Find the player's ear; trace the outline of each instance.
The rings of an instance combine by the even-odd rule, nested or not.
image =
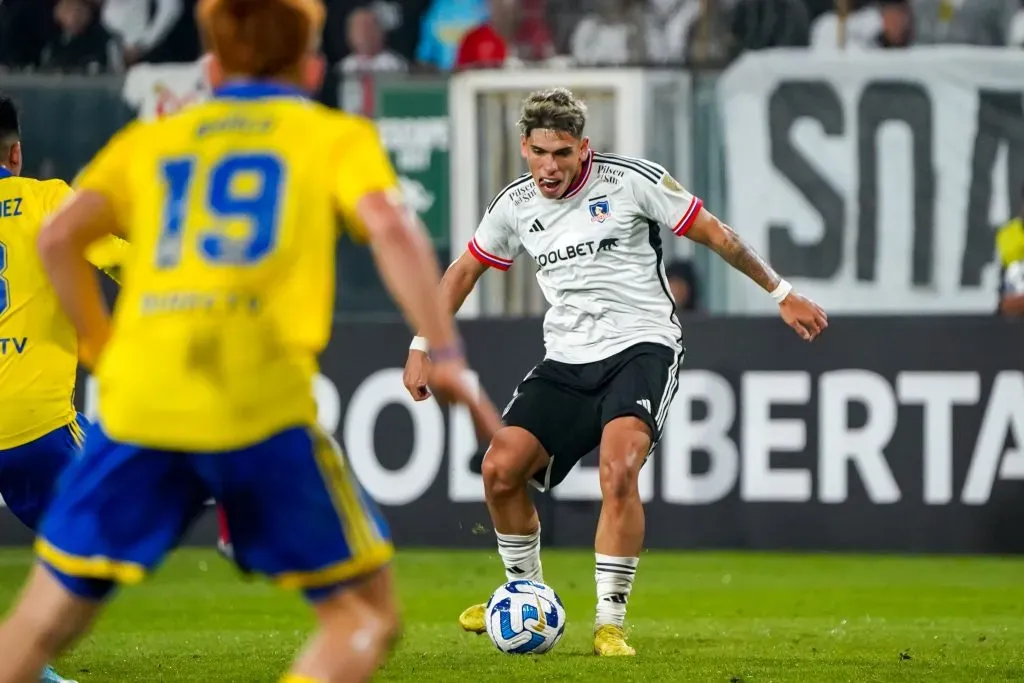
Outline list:
[[[585,157],[588,152],[590,148],[590,142],[589,137],[585,136],[581,139],[580,150],[581,159]]]
[[[523,158],[527,158],[528,154],[527,153],[528,150],[527,137],[526,135],[521,135],[521,154]]]
[[[212,89],[220,88],[226,80],[223,68],[217,57],[213,53],[208,53],[201,58],[202,64],[207,81]]]
[[[21,174],[23,159],[22,148],[22,144],[19,140],[11,146],[9,156],[9,163],[12,171],[16,176]]]
[[[304,60],[302,68],[303,87],[311,93],[319,92],[322,86],[326,71],[326,62],[324,58],[320,53],[313,55],[308,55]]]

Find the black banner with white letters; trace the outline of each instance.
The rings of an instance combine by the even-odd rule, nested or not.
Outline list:
[[[699,319],[686,323],[687,355],[662,444],[642,472],[640,488],[647,505],[647,546],[666,548],[832,549],[925,552],[1024,552],[1024,325],[991,317],[911,318],[834,318],[827,333],[814,344],[804,344],[778,319]],[[325,357],[316,387],[321,422],[343,441],[352,466],[369,492],[382,503],[399,544],[409,546],[490,546],[494,543],[480,480],[467,466],[477,444],[464,409],[444,410],[432,400],[414,404],[400,383],[409,336],[403,324],[341,324]],[[497,405],[504,405],[516,384],[543,355],[539,320],[462,322],[472,366]],[[590,455],[551,496],[537,494],[547,545],[586,547],[592,543],[600,501],[595,455]],[[6,512],[0,518],[0,541],[26,540]],[[211,541],[212,525],[206,520],[192,540]],[[92,390],[80,391],[89,412],[95,412]]]

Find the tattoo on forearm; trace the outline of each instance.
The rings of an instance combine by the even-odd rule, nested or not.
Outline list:
[[[735,269],[743,273],[764,289],[769,292],[775,289],[781,279],[771,266],[754,251],[739,235],[728,226],[722,223],[725,237],[718,243],[711,245],[713,250]]]

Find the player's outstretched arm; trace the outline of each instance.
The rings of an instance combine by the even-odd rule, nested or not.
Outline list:
[[[110,317],[95,270],[85,256],[90,245],[111,234],[111,227],[117,224],[113,208],[105,196],[97,192],[85,191],[76,194],[51,218],[41,231],[38,240],[41,261],[54,287],[63,308],[78,332],[80,361],[92,369],[110,336]]]
[[[420,330],[441,355],[462,355],[452,315],[438,295],[440,271],[427,237],[419,222],[393,193],[375,192],[366,195],[356,207],[360,220],[366,225],[373,254],[379,271],[387,288],[414,329]]]
[[[468,250],[451,264],[442,277],[440,285],[440,294],[443,306],[453,315],[457,313],[483,273],[487,270],[486,266],[470,254]],[[421,329],[417,335],[409,352],[403,376],[404,385],[416,401],[423,400],[430,396],[428,385],[430,370],[430,363],[427,353],[426,337]]]
[[[806,341],[813,341],[827,326],[827,315],[816,303],[792,290],[791,286],[731,228],[703,207],[685,236],[711,249],[736,270],[744,274],[773,296],[779,304],[780,314],[786,323],[791,327]]]
[[[467,250],[447,268],[441,279],[441,296],[446,309],[453,315],[458,312],[468,296],[472,291],[479,279],[489,267],[482,263]]]
[[[411,212],[389,193],[375,192],[364,196],[357,206],[358,217],[366,224],[377,266],[387,287],[411,324],[425,336],[432,349],[434,360],[429,379],[430,385],[442,398],[467,405],[478,430],[493,433],[501,422],[496,410],[483,390],[473,390],[465,379],[466,367],[461,344],[458,338],[451,309],[446,299],[438,295],[440,288],[440,270],[424,229]]]

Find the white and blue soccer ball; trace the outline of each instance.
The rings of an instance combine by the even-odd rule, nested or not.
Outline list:
[[[560,598],[552,588],[542,583],[528,580],[518,580],[501,585],[492,595],[485,608],[487,634],[498,649],[506,654],[540,654],[550,651],[560,640],[565,630],[566,622],[566,612]]]

